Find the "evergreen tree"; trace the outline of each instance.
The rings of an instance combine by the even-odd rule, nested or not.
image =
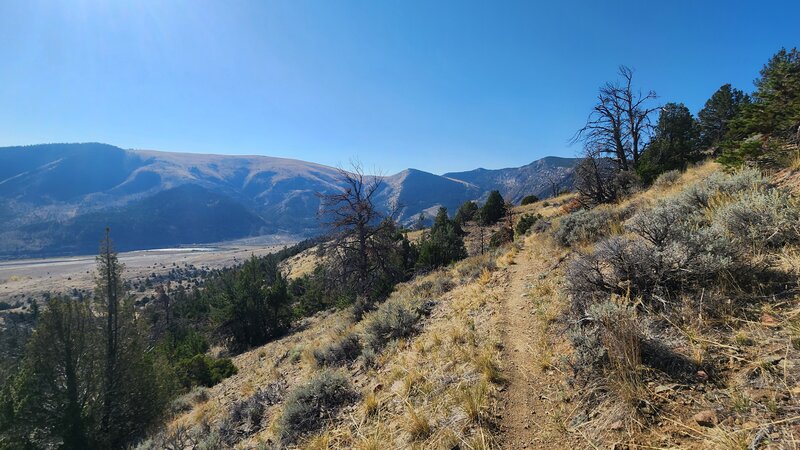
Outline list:
[[[497,223],[506,213],[506,203],[498,190],[492,190],[489,195],[486,202],[481,209],[481,220],[484,225],[491,225]]]
[[[455,222],[460,225],[463,225],[468,222],[477,219],[479,212],[479,208],[477,204],[473,201],[465,201],[459,208],[454,218]]]
[[[48,306],[41,315],[39,323],[26,348],[26,354],[20,371],[5,391],[5,413],[0,418],[0,447],[5,448],[27,447],[40,448],[54,445],[63,449],[88,449],[96,447],[97,399],[102,348],[97,345],[99,336],[94,315],[86,302],[59,297],[48,301]]]
[[[681,103],[667,103],[661,110],[658,122],[655,128],[655,134],[641,160],[637,170],[643,181],[650,182],[661,173],[675,169],[684,169],[689,163],[698,161],[701,157],[697,144],[697,125],[689,110]]]
[[[698,114],[698,120],[699,144],[703,150],[719,145],[723,140],[728,132],[729,124],[740,112],[743,106],[749,103],[749,98],[745,93],[738,89],[732,88],[730,84],[725,84],[718,89],[705,104]]]
[[[285,332],[291,324],[290,298],[287,283],[278,271],[276,262],[269,260],[261,260],[253,256],[237,270],[224,279],[214,314],[219,329],[224,336],[231,339],[232,350],[241,351],[251,347],[263,344]]]
[[[467,255],[462,236],[463,232],[455,221],[449,219],[446,208],[441,207],[438,212],[433,225],[429,231],[421,238],[419,245],[419,254],[417,262],[417,267],[424,270],[427,270],[446,265],[452,262],[465,258]]]
[[[770,59],[760,72],[760,78],[755,81],[756,90],[752,95],[752,102],[742,106],[740,114],[730,122],[724,152],[718,161],[728,166],[736,166],[749,162],[754,162],[762,166],[780,168],[792,154],[791,144],[800,144],[800,52],[796,48],[791,50],[782,49]]]
[[[152,361],[147,354],[145,334],[137,320],[132,299],[125,291],[122,275],[124,267],[119,261],[110,237],[110,230],[106,228],[106,234],[101,246],[100,254],[97,258],[96,299],[104,323],[100,340],[104,345],[101,391],[99,439],[103,448],[120,448],[145,429],[160,412],[164,404],[160,385],[154,382],[156,377]]]

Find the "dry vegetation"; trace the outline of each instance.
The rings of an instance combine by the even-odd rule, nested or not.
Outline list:
[[[323,312],[305,321],[294,334],[234,358],[240,373],[205,392],[182,398],[167,429],[151,443],[178,441],[204,448],[231,446],[238,448],[467,448],[797,448],[800,443],[800,370],[800,307],[797,288],[800,265],[796,200],[753,174],[725,175],[709,162],[683,173],[666,174],[652,188],[613,205],[577,213],[573,194],[516,208],[515,217],[540,213],[542,224],[500,250],[471,258],[399,286],[387,301],[356,323],[349,311]],[[581,263],[610,251],[636,265],[644,255],[657,255],[667,266],[650,266],[658,278],[643,269],[644,282],[636,278],[638,265],[627,273],[608,258],[596,267],[604,285],[589,286]],[[682,225],[662,210],[687,195],[706,203],[696,207],[697,222]],[[662,245],[722,232],[722,242],[702,241],[708,253],[699,252],[696,261]],[[668,220],[662,240],[641,231],[653,217]],[[308,253],[298,266],[314,266]],[[714,185],[710,197],[698,188]],[[624,253],[635,243],[643,252]],[[791,180],[795,173],[782,173],[780,180]]]

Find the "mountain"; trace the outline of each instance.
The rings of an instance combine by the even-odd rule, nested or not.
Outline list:
[[[51,144],[0,148],[0,258],[95,252],[104,227],[111,226],[118,248],[126,250],[211,242],[260,235],[280,234],[301,237],[320,232],[318,193],[328,193],[339,189],[339,170],[328,166],[285,158],[160,152],[149,150],[127,150],[105,144],[88,143],[84,144]],[[527,194],[547,196],[551,181],[562,187],[571,185],[573,159],[546,158],[520,168],[453,173],[440,176],[411,168],[385,178],[376,200],[384,210],[396,208],[400,222],[411,223],[422,211],[431,218],[439,206],[446,206],[451,212],[466,200],[481,199],[492,189],[498,189],[506,198],[517,201]]]
[[[527,195],[535,195],[541,198],[550,197],[562,190],[571,188],[573,183],[573,168],[578,160],[574,158],[546,157],[519,168],[508,168],[493,170],[489,170],[481,168],[471,171],[446,173],[444,177],[461,180],[481,187],[483,191],[498,190],[507,201],[518,203]]]

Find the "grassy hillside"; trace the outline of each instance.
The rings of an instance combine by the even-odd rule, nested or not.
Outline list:
[[[540,225],[502,249],[471,258],[400,285],[380,308],[355,322],[349,311],[326,311],[304,321],[293,334],[234,358],[239,373],[210,389],[192,392],[175,403],[172,418],[143,448],[193,444],[203,448],[445,448],[746,448],[750,445],[795,449],[800,438],[797,366],[800,361],[800,306],[796,290],[800,264],[796,197],[788,190],[772,185],[794,186],[798,175],[790,169],[766,180],[753,171],[725,175],[715,163],[707,163],[682,173],[669,173],[652,187],[617,204],[578,211],[569,195],[519,208],[516,215],[541,213]],[[307,270],[311,253],[297,260]]]

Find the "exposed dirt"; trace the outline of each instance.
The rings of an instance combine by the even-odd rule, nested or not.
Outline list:
[[[517,255],[513,264],[508,269],[508,280],[504,294],[502,325],[504,373],[507,382],[503,392],[502,433],[502,448],[516,449],[520,448],[553,449],[569,448],[575,444],[572,436],[558,431],[566,429],[558,409],[562,406],[557,398],[561,388],[559,375],[551,368],[543,368],[541,363],[552,356],[551,337],[546,326],[536,318],[537,303],[532,290],[534,280],[542,273],[552,269],[553,261],[550,256],[541,255],[541,250],[524,247]]]

